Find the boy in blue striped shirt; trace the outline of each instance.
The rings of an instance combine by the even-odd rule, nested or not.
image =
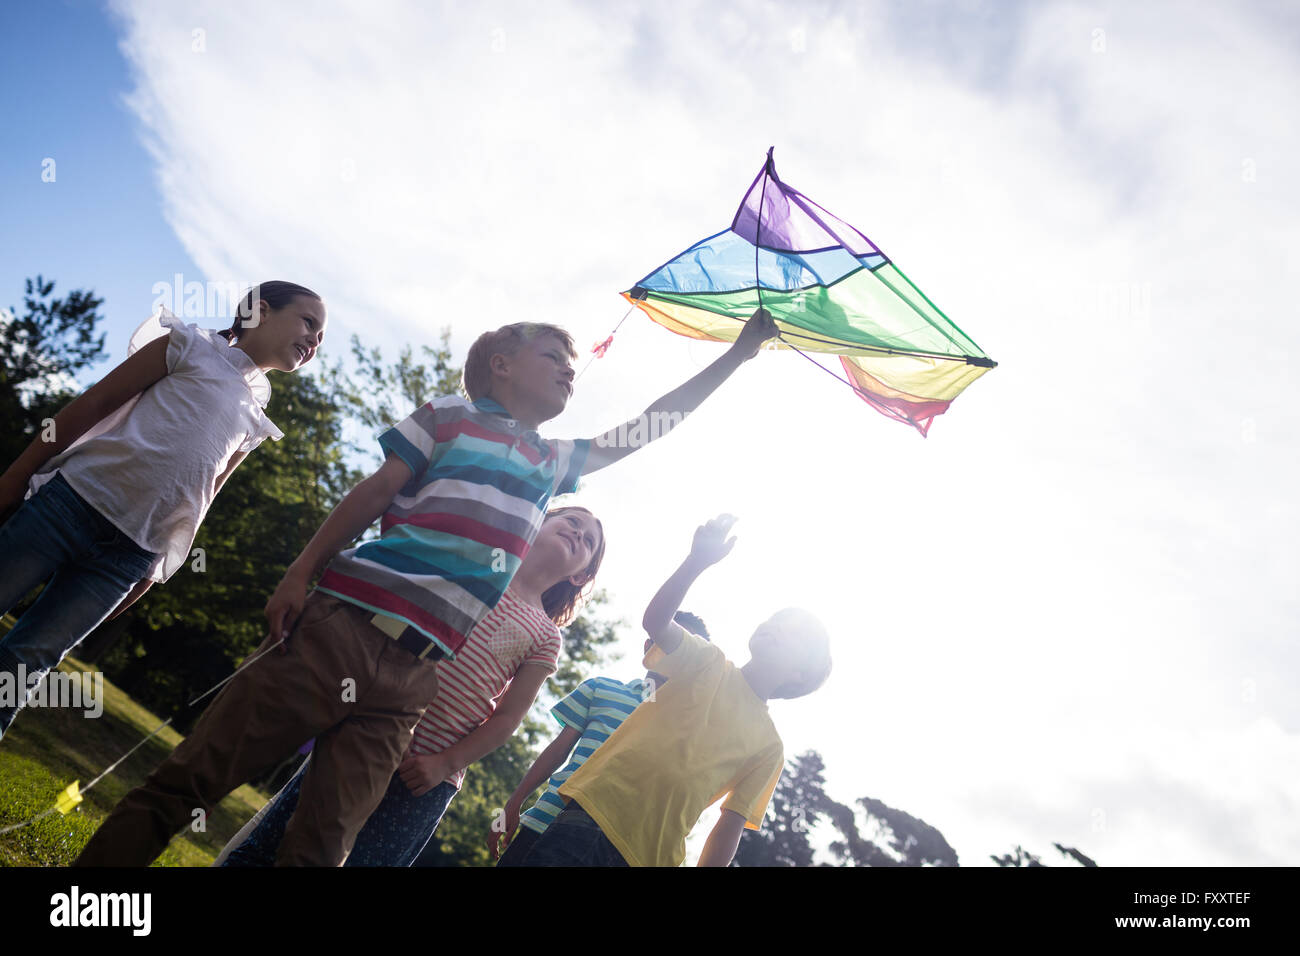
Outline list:
[[[655,690],[667,683],[667,677],[648,670],[645,677],[628,682],[606,677],[588,678],[551,710],[552,716],[565,728],[536,759],[506,803],[503,820],[495,820],[488,841],[489,850],[499,866],[527,866],[525,858],[533,845],[566,805],[558,793],[560,786],[606,741],[641,702],[652,697]],[[708,633],[703,621],[691,612],[679,611],[673,617],[677,623],[708,641]],[[547,788],[532,807],[521,816],[520,811],[524,801],[546,780]],[[508,849],[502,854],[499,847],[503,838],[510,841]],[[563,770],[556,772],[571,752],[573,756]],[[646,640],[643,654],[648,652],[653,641]]]

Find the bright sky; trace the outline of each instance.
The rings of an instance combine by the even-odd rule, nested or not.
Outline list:
[[[1300,856],[1300,706],[1295,699],[1300,421],[1290,357],[1300,356],[1294,232],[1300,16],[1279,5],[1060,4],[759,3],[429,5],[397,2],[313,3],[311,15],[254,2],[121,2],[110,13],[86,3],[4,7],[3,116],[11,144],[0,157],[2,302],[17,303],[23,276],[37,272],[104,293],[113,362],[165,282],[294,279],[326,296],[334,356],[354,331],[389,355],[451,327],[457,361],[479,332],[525,318],[564,324],[584,347],[604,338],[624,312],[618,293],[689,244],[726,226],[771,144],[783,178],[868,235],[1001,366],[976,382],[923,441],[790,353],[762,353],[674,435],[586,482],[581,500],[603,519],[610,543],[600,582],[630,622],[685,552],[695,525],[724,510],[741,516],[735,553],[702,580],[688,602],[738,663],[755,624],[788,603],[813,608],[834,634],[835,673],[817,696],[771,705],[789,752],[821,751],[835,798],[876,797],[937,825],[969,866],[1021,844],[1055,865],[1059,841],[1110,865],[1287,864]],[[720,353],[632,316],[548,434],[586,437],[629,417]],[[617,676],[636,676],[639,636],[630,628]],[[43,159],[57,161],[55,182],[41,181]]]

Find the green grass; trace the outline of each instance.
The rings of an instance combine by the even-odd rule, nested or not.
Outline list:
[[[162,721],[105,679],[102,716],[89,720],[80,709],[31,707],[23,709],[0,742],[0,829],[31,819],[53,805],[57,794],[76,779],[84,786],[159,725]],[[65,866],[71,864],[102,819],[129,790],[140,784],[183,738],[169,725],[84,795],[84,800],[66,815],[55,813],[15,831],[0,835],[0,866]],[[232,793],[208,815],[205,832],[181,831],[154,864],[165,866],[204,866],[210,864],[230,837],[266,802],[268,796],[245,784]],[[73,674],[90,670],[84,663],[68,656],[59,669]]]

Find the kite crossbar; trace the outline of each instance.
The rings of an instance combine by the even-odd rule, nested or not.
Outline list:
[[[874,354],[915,357],[949,361],[960,361],[969,365],[986,368],[996,368],[998,363],[992,359],[982,356],[949,355],[947,354],[896,350],[881,346],[856,345],[856,347]],[[842,346],[845,343],[793,331],[786,331],[781,334],[782,341],[794,348],[784,337],[790,335],[809,341]],[[648,299],[649,291],[643,287],[635,286],[626,293],[632,300],[643,301]]]

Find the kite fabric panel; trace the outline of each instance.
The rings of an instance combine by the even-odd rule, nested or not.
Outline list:
[[[888,417],[910,424],[925,436],[934,417],[945,412],[962,390],[996,363],[950,320],[866,236],[778,179],[770,149],[766,164],[746,194],[729,229],[698,242],[638,282],[622,296],[656,322],[681,335],[709,341],[733,342],[746,321],[760,305],[772,315],[781,333],[776,347],[838,355],[849,383],[862,398]]]

